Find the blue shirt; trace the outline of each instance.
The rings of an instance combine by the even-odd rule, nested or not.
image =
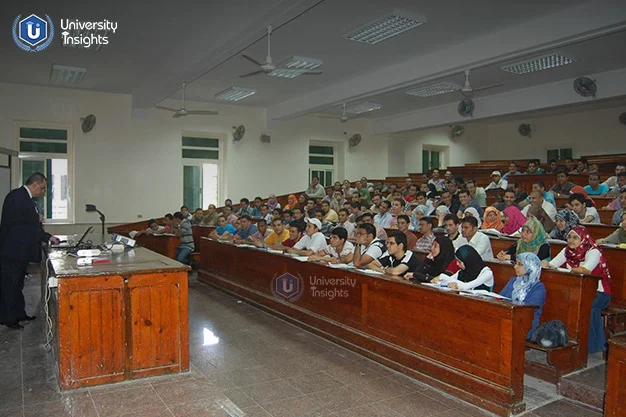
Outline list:
[[[587,185],[583,187],[586,192],[591,196],[592,195],[597,195],[606,194],[610,191],[608,185],[604,184],[599,184],[598,188],[595,190],[592,189],[590,185]]]
[[[243,207],[238,210],[237,213],[240,216],[246,215],[250,215],[251,216],[253,211],[251,207],[249,205],[245,210]]]
[[[256,219],[261,219],[262,217],[261,210],[255,207],[254,207],[251,212],[251,216]]]
[[[525,305],[533,305],[537,306],[534,311],[534,315],[532,325],[532,327],[528,333],[526,339],[530,339],[538,327],[539,325],[543,307],[545,303],[546,295],[546,290],[544,284],[538,281],[529,291],[523,303]],[[516,279],[514,276],[509,281],[505,287],[499,294],[508,298],[512,298],[513,287]]]
[[[554,206],[557,207],[555,199],[554,193],[550,191],[544,191],[543,196],[544,200],[545,200],[550,203]],[[526,200],[526,202],[530,203],[530,198],[528,197],[524,200]]]
[[[502,176],[502,179],[507,180],[508,180],[508,178],[510,174],[508,171]],[[521,175],[521,172],[516,170],[515,175]]]
[[[482,219],[484,216],[484,212],[483,208],[479,206],[476,202],[472,201],[471,200],[468,207],[464,207],[466,206],[462,205],[459,207],[459,211],[462,213],[469,207],[475,208],[477,211],[480,217],[481,218],[477,220],[482,220]]]
[[[228,224],[224,227],[217,226],[216,228],[216,232],[221,236],[222,235],[226,232],[228,232],[232,235],[234,235],[237,231],[233,225],[226,223]]]
[[[254,234],[258,232],[257,226],[253,224],[250,224],[249,228],[247,230],[239,229],[237,230],[236,235],[237,235],[242,239],[246,239]]]

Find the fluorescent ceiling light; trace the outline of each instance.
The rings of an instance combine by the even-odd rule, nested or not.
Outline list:
[[[313,70],[323,65],[323,61],[313,58],[309,58],[297,56],[294,56],[287,59],[277,66],[275,70],[271,71],[268,75],[277,77],[288,78],[294,78],[301,75],[306,72]]]
[[[346,105],[346,113],[355,114],[359,114],[368,112],[380,109],[383,105],[371,102],[366,101],[362,102],[351,104]]]
[[[406,94],[412,95],[420,97],[429,97],[459,91],[462,87],[459,85],[445,81],[434,84],[424,86],[420,86],[406,91]]]
[[[343,35],[343,39],[365,43],[373,45],[426,23],[425,18],[398,11],[395,11],[390,14],[382,18],[364,25],[348,33]]]
[[[524,74],[554,68],[573,63],[573,59],[557,53],[554,53],[542,56],[517,62],[505,65],[501,67],[501,70],[518,74]]]
[[[55,83],[59,84],[76,85],[81,83],[87,71],[86,68],[66,66],[54,64],[51,71],[50,76],[50,80]]]
[[[215,94],[215,98],[226,101],[231,101],[235,102],[239,101],[256,93],[257,91],[253,89],[233,86],[232,86],[227,89]]]

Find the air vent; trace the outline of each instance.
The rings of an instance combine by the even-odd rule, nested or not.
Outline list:
[[[58,65],[54,64],[51,71],[50,76],[51,81],[57,84],[74,85],[80,84],[84,78],[87,72],[86,68]]]
[[[344,39],[373,45],[412,29],[422,25],[427,22],[425,18],[399,11],[395,11],[377,20],[366,24],[348,33],[343,35]]]
[[[525,74],[550,69],[570,64],[574,62],[573,58],[567,57],[557,53],[546,55],[513,63],[502,66],[501,70],[518,74]]]

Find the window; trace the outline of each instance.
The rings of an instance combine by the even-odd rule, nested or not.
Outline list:
[[[221,153],[220,148],[221,142],[217,135],[197,134],[182,135],[183,182],[183,204],[187,206],[192,211],[198,208],[206,208],[210,204],[218,204],[219,199],[220,179],[220,160]]]
[[[315,177],[319,178],[320,183],[325,187],[332,186],[334,181],[336,166],[336,154],[334,145],[312,142],[309,147],[309,184],[314,176]]]
[[[17,130],[17,146],[19,150],[19,175],[20,185],[25,184],[29,176],[36,172],[41,172],[48,178],[47,194],[35,200],[39,213],[43,214],[46,223],[67,222],[72,220],[71,194],[72,184],[70,173],[72,150],[70,127],[51,126],[37,123],[18,125]]]
[[[573,156],[573,150],[570,148],[567,148],[563,149],[551,149],[547,150],[547,161],[554,159],[558,161],[564,160],[568,158],[572,158]]]
[[[422,172],[426,173],[427,172],[433,169],[437,169],[441,168],[440,165],[440,151],[430,150],[423,150],[422,161],[422,168],[423,166]]]

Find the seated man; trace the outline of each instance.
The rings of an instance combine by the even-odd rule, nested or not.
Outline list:
[[[397,216],[396,222],[398,230],[406,235],[407,241],[407,249],[412,250],[415,246],[417,242],[417,237],[409,228],[410,224],[410,220],[408,216],[404,214],[400,214],[402,215]]]
[[[246,239],[256,244],[254,245],[262,244],[265,240],[272,232],[272,231],[267,228],[267,222],[263,219],[259,219],[256,224],[258,231],[250,236]],[[282,220],[278,219],[282,224]]]
[[[352,243],[347,240],[347,231],[341,227],[335,227],[331,233],[330,243],[316,254],[309,257],[309,261],[323,261],[335,264],[340,263],[346,264],[352,262],[354,251],[354,247]]]
[[[314,217],[314,211],[316,207],[316,200],[312,198],[308,198],[306,203],[303,214],[305,215],[305,219],[310,217]]]
[[[576,186],[576,184],[569,182],[569,176],[568,172],[564,169],[558,169],[556,175],[557,183],[550,189],[556,197],[569,197],[571,189]]]
[[[308,189],[304,192],[309,198],[313,198],[314,199],[317,197],[321,197],[321,198],[325,197],[325,190],[323,186],[319,183],[319,178],[313,176],[312,181],[312,182]]]
[[[492,182],[484,189],[487,190],[491,190],[491,189],[495,190],[499,189],[503,190],[507,190],[508,186],[508,181],[504,179],[502,179],[501,174],[499,171],[493,171],[491,174]]]
[[[410,187],[412,184],[412,180],[410,177],[406,177],[408,178],[405,178],[405,185],[399,190],[403,193],[402,194],[403,197],[409,194],[410,188]]]
[[[503,179],[508,181],[510,175],[521,175],[521,172],[517,169],[517,165],[515,162],[511,162],[509,165],[508,171],[503,175]]]
[[[297,243],[298,243],[303,236],[305,229],[305,223],[294,222],[288,227],[289,233],[289,238],[272,247],[275,249],[281,249],[286,250],[293,247]]]
[[[544,200],[542,191],[536,190],[532,191],[529,197],[529,204],[522,210],[522,214],[526,217],[528,217],[528,213],[531,207],[534,206],[542,208],[550,218],[553,222],[556,221],[556,216],[557,212],[556,207],[552,204]]]
[[[252,208],[251,217],[254,219],[258,219],[262,218],[261,211],[261,207],[263,204],[262,199],[260,196],[256,196],[254,200],[254,207]]]
[[[182,214],[185,219],[190,220],[192,219],[192,215],[189,211],[188,207],[184,205],[180,207],[180,211]]]
[[[240,217],[246,215],[252,216],[252,211],[253,211],[249,204],[249,200],[246,198],[241,198],[240,201],[240,207],[236,214]]]
[[[419,227],[422,237],[417,240],[415,247],[408,249],[412,249],[421,252],[429,253],[431,251],[433,243],[435,240],[435,236],[433,232],[433,219],[429,217],[422,217],[419,221]]]
[[[176,250],[176,260],[182,263],[189,264],[189,256],[195,249],[193,238],[192,227],[190,221],[180,212],[175,212],[174,216],[175,234],[180,238],[180,242]]]
[[[409,204],[411,204],[415,202],[417,195],[418,190],[418,186],[415,184],[410,184],[408,194],[404,196],[404,200]]]
[[[471,200],[476,203],[479,207],[486,207],[486,194],[485,189],[481,187],[477,187],[476,183],[474,179],[471,179],[466,182],[466,188],[469,193]]]
[[[428,184],[433,184],[438,192],[445,188],[445,180],[441,178],[440,177],[440,173],[438,169],[433,169],[432,173],[432,177],[428,182]]]
[[[488,236],[478,231],[478,220],[473,217],[465,217],[462,221],[462,235],[467,241],[467,243],[475,249],[484,261],[490,260],[494,258],[490,240]]]
[[[318,219],[320,221],[321,225],[320,232],[326,237],[330,237],[331,231],[334,227],[334,224],[327,221],[323,220],[324,216],[324,213],[322,209],[318,209],[314,210],[315,215],[314,218]]]
[[[466,209],[472,207],[476,209],[481,219],[484,215],[484,211],[481,206],[480,206],[475,202],[471,200],[470,193],[467,189],[464,189],[459,192],[459,196],[461,204],[457,213],[456,213],[458,218],[464,218],[464,213]]]
[[[293,219],[293,211],[288,209],[282,211],[282,221],[284,225],[289,225]]]
[[[535,175],[544,174],[543,170],[539,167],[539,161],[537,160],[533,160],[528,162],[527,170],[524,173],[524,175]]]
[[[588,161],[584,158],[580,158],[577,162],[576,167],[574,170],[569,173],[571,174],[577,174],[588,173]]]
[[[518,182],[510,181],[508,183],[508,189],[515,191],[516,195],[516,202],[519,203],[525,200],[528,196],[528,194],[519,188],[519,187],[517,183]]]
[[[610,190],[608,194],[609,197],[614,197],[617,196],[618,198],[623,188],[626,187],[626,172],[620,172],[617,176],[617,185],[616,185],[612,188]]]
[[[277,248],[278,246],[282,246],[282,243],[290,238],[289,226],[286,227],[280,219],[275,219],[272,223],[272,231],[269,235],[265,237],[262,243],[256,244],[258,246],[264,246],[273,248]]]
[[[618,185],[617,183],[618,177],[621,172],[626,172],[626,165],[624,164],[618,164],[615,169],[615,175],[610,177],[605,181],[602,183],[606,185],[611,189],[617,186]]]
[[[173,222],[174,218],[172,214],[168,213],[164,216],[163,221],[163,229],[162,233],[166,233],[171,234],[169,233],[174,233],[173,226]]]
[[[446,182],[450,180],[453,180],[454,176],[452,172],[449,170],[447,170],[444,174],[445,183]]]
[[[621,194],[605,208],[612,209],[616,210],[612,218],[612,225],[618,226],[621,220],[621,214],[626,206],[626,187],[621,188]]]
[[[374,216],[374,225],[384,228],[388,228],[391,226],[393,218],[392,214],[390,213],[391,205],[390,201],[385,200],[380,204],[379,213]]]
[[[590,183],[582,188],[587,192],[589,196],[593,196],[604,197],[609,193],[609,187],[605,184],[600,184],[600,177],[598,173],[590,173],[588,181]]]
[[[549,168],[545,170],[544,173],[547,174],[556,174],[557,170],[559,169],[558,165],[558,161],[555,159],[551,159],[548,163]]]
[[[414,270],[418,267],[419,263],[417,256],[413,254],[407,243],[406,234],[399,232],[395,232],[389,236],[387,243],[387,251],[383,256],[367,265],[369,269],[379,271],[389,275],[398,276],[402,276]]]
[[[466,239],[462,235],[459,229],[461,222],[459,218],[454,214],[449,214],[444,217],[444,227],[446,231],[446,235],[452,242],[455,250],[464,245],[468,243]]]
[[[204,214],[202,208],[197,208],[192,216],[191,222],[192,226],[197,226],[201,224],[204,218]]]
[[[232,211],[233,207],[228,205],[223,207],[223,214],[226,218],[227,222],[228,223],[234,226],[235,226],[238,219],[238,218]]]
[[[347,238],[350,239],[354,237],[355,225],[349,221],[349,216],[350,214],[348,210],[344,208],[341,208],[338,213],[339,220],[338,227],[343,227],[347,232]]]
[[[565,159],[565,168],[568,173],[568,174],[575,170],[576,168],[576,164],[573,159],[574,158],[569,157]]]
[[[581,223],[601,224],[600,216],[597,210],[593,207],[586,207],[586,197],[582,194],[572,194],[569,199],[571,205],[573,210],[578,217]]]
[[[521,210],[521,209],[520,205],[516,203],[516,195],[515,191],[508,189],[507,189],[504,194],[503,201],[495,204],[494,207],[502,213],[505,209],[509,207],[514,206]]]
[[[322,227],[321,221],[316,218],[307,218],[306,234],[291,248],[286,251],[301,256],[309,256],[317,253],[326,247],[326,240],[324,236],[320,231]]]
[[[435,210],[434,204],[433,204],[431,200],[429,200],[424,192],[421,191],[416,194],[416,198],[415,201],[419,207],[419,205],[424,205],[427,209],[427,211],[423,214],[427,216],[432,214]]]
[[[356,219],[360,217],[363,214],[361,210],[361,204],[358,202],[355,202],[351,203],[349,222],[356,223]]]
[[[374,224],[374,216],[370,213],[364,213],[361,215],[361,219],[362,223],[368,223],[375,227],[376,233],[376,237],[382,241],[386,241],[387,237],[387,234],[383,227]]]
[[[163,226],[159,226],[156,220],[151,218],[148,222],[148,228],[137,232],[133,231],[130,232],[129,235],[132,239],[134,239],[142,235],[151,235],[156,234],[163,233],[164,229],[165,229]]]
[[[330,206],[330,202],[324,201],[323,201],[321,205],[321,209],[323,213],[323,222],[338,223],[338,220],[339,221],[337,212],[334,211]]]
[[[434,204],[438,207],[445,206],[450,213],[457,213],[459,209],[460,205],[460,201],[457,195],[452,195],[449,190],[445,190],[440,194],[441,199],[438,203]]]
[[[383,200],[383,199],[381,195],[377,195],[375,194],[372,198],[372,204],[369,209],[371,211],[374,213],[378,213],[379,211],[380,206]]]
[[[260,208],[260,218],[266,221],[268,224],[272,222],[272,215],[269,211],[269,208],[267,204],[262,204]]]
[[[207,213],[202,220],[201,225],[210,226],[216,226],[218,223],[218,219],[220,214],[217,212],[216,207],[214,204],[210,204],[208,207]]]
[[[358,268],[362,268],[367,266],[373,261],[380,258],[386,250],[385,244],[380,239],[376,238],[376,229],[373,224],[364,223],[359,225],[355,232],[356,240],[353,261],[354,266]]]
[[[556,203],[554,195],[551,191],[546,191],[546,187],[544,181],[535,181],[532,186],[532,190],[541,192],[543,196],[544,200],[556,207]],[[530,197],[527,197],[525,201],[520,202],[520,207],[524,207],[530,203]]]
[[[251,236],[258,232],[257,226],[251,223],[251,217],[246,214],[240,218],[240,227],[235,234],[234,239],[235,243],[239,244],[243,243]]]

